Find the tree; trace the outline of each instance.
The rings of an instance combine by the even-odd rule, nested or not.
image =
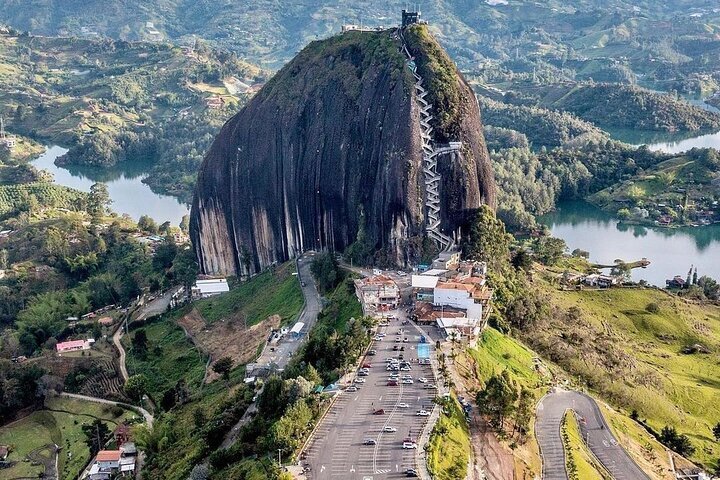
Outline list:
[[[189,300],[191,297],[191,290],[196,281],[199,269],[195,255],[191,248],[187,248],[180,251],[176,256],[174,260],[172,269],[176,279],[181,282],[187,294]]]
[[[228,357],[223,357],[218,360],[215,363],[212,367],[213,371],[218,374],[222,376],[226,381],[229,380],[229,374],[233,366],[233,362],[232,358]]]
[[[0,249],[0,270],[2,270],[7,269],[9,264],[8,261],[8,251],[5,249]]]
[[[684,434],[678,434],[674,426],[665,426],[661,431],[659,437],[659,441],[679,454],[686,457],[694,454],[695,448],[691,443],[689,437]]]
[[[189,215],[183,215],[183,216],[179,225],[180,230],[187,235],[189,232],[190,223],[190,219]]]
[[[156,222],[152,218],[147,215],[142,215],[138,220],[138,228],[143,231],[152,234],[157,234],[158,228]]]
[[[470,260],[486,262],[490,270],[501,271],[509,264],[510,256],[510,242],[512,237],[506,233],[504,225],[487,205],[482,205],[470,223],[467,239],[463,244],[464,257]]]
[[[86,437],[85,443],[88,445],[92,457],[100,450],[104,448],[111,435],[110,429],[108,427],[101,419],[95,419],[88,425],[83,425],[82,430]]]
[[[515,420],[515,428],[521,435],[525,435],[529,431],[529,427],[533,414],[534,395],[528,388],[522,388],[520,392],[518,403],[514,416]]]
[[[513,412],[518,395],[516,388],[507,371],[503,371],[500,375],[492,375],[487,382],[485,388],[477,393],[477,401],[480,413],[494,417],[497,427],[503,428],[505,418]]]
[[[567,246],[564,240],[554,237],[541,237],[535,241],[533,247],[538,260],[545,265],[553,265],[559,261],[565,251]]]
[[[720,422],[718,422],[712,429],[715,439],[720,442]]]
[[[169,233],[171,226],[171,222],[169,221],[164,221],[158,228],[158,232],[162,234],[166,234]]]
[[[194,466],[189,476],[189,480],[207,480],[210,478],[210,474],[209,467],[204,464],[199,464]]]
[[[136,375],[130,376],[125,384],[124,389],[127,395],[134,400],[140,400],[147,390],[148,384],[148,379],[142,374],[138,374]]]
[[[131,341],[132,345],[133,353],[135,353],[142,358],[147,352],[147,338],[146,331],[142,328],[137,330],[133,336]]]
[[[198,406],[193,411],[193,421],[196,428],[199,429],[203,428],[205,426],[206,420],[205,414],[202,408]]]
[[[107,208],[111,205],[112,201],[106,184],[102,183],[95,183],[90,188],[90,193],[88,207],[88,212],[94,216],[101,216],[105,214]]]
[[[315,256],[315,257],[311,265],[311,272],[316,279],[321,291],[327,292],[335,288],[342,277],[337,261],[334,254],[330,252],[326,252]]]
[[[267,418],[276,418],[282,415],[287,404],[286,400],[285,385],[283,380],[276,375],[272,375],[265,383],[263,390],[258,399],[258,412]]]

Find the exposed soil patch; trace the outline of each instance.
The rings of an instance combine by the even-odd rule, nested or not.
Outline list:
[[[207,323],[198,310],[194,309],[177,321],[192,338],[197,347],[211,356],[213,362],[223,357],[229,357],[233,359],[233,365],[248,363],[254,359],[260,346],[269,335],[271,330],[279,328],[281,320],[281,316],[273,315],[251,327],[247,328],[244,321],[237,317],[223,321],[216,321],[211,324]],[[208,383],[219,377],[211,368],[205,378]]]

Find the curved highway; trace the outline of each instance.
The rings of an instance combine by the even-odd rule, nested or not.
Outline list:
[[[568,409],[576,412],[580,418],[581,433],[593,453],[615,480],[649,480],[649,478],[619,444],[611,432],[595,400],[585,394],[555,388],[538,403],[535,430],[541,453],[543,467],[542,476],[544,480],[567,480],[568,476],[565,467],[565,458],[560,429],[563,415]]]

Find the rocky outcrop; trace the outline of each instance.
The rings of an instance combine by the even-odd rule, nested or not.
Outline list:
[[[308,45],[257,94],[246,107],[225,124],[205,158],[198,177],[191,218],[191,235],[203,272],[223,274],[248,274],[309,249],[342,251],[356,240],[360,229],[373,248],[384,249],[389,258],[401,265],[417,259],[424,232],[424,188],[420,139],[419,112],[414,99],[413,80],[400,49],[400,41],[391,31],[379,32],[350,32]],[[442,159],[438,168],[442,173],[443,231],[449,234],[457,230],[468,213],[484,202],[495,205],[494,183],[474,95],[454,67],[451,72],[459,103],[451,121],[452,134],[464,143],[462,151]],[[423,55],[438,55],[418,45],[413,47],[421,66]]]

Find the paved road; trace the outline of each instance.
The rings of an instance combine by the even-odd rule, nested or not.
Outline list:
[[[536,433],[542,454],[544,480],[564,480],[568,478],[565,468],[564,450],[560,433],[561,421],[565,411],[569,409],[574,411],[579,415],[581,432],[593,453],[616,480],[643,480],[649,478],[618,443],[612,434],[595,400],[588,396],[578,392],[555,389],[542,399],[537,408]]]
[[[147,423],[148,427],[152,427],[154,420],[153,415],[143,408],[125,403],[108,400],[100,398],[64,392],[60,394],[62,396],[88,401],[99,403],[106,404],[128,408],[130,407],[139,410],[143,416],[146,423]]]
[[[298,320],[305,323],[304,334],[294,341],[281,341],[275,348],[275,352],[270,352],[267,345],[256,362],[256,366],[267,366],[273,363],[279,368],[285,368],[292,356],[307,338],[307,334],[314,325],[321,310],[320,298],[315,281],[309,269],[314,252],[310,252],[298,258],[298,277],[305,300],[305,306]],[[241,418],[226,436],[222,443],[220,448],[227,448],[233,444],[241,428],[250,421],[257,410],[254,401]]]
[[[432,400],[436,394],[434,389],[427,389],[416,379],[423,377],[434,383],[431,366],[416,364],[417,354],[415,349],[419,336],[414,331],[406,329],[400,338],[408,337],[409,343],[395,343],[396,334],[401,327],[398,321],[393,321],[391,326],[385,328],[381,327],[380,332],[388,333],[386,337],[371,347],[377,351],[376,355],[366,357],[366,361],[371,363],[370,374],[357,392],[343,391],[319,426],[307,451],[306,461],[312,466],[308,477],[314,479],[341,478],[350,480],[370,477],[374,480],[405,477],[404,472],[407,468],[416,468],[416,451],[402,448],[403,439],[409,436],[416,440],[428,418],[415,415],[420,408],[431,411],[433,406]],[[405,359],[411,360],[412,371],[398,373],[411,375],[415,383],[387,386],[389,373],[386,369],[385,359],[403,352]],[[405,352],[393,351],[393,345],[405,345]],[[364,439],[374,439],[377,445],[363,445]],[[384,415],[373,415],[372,411],[378,408],[384,409]],[[383,432],[383,427],[395,427],[397,432]],[[399,403],[407,403],[409,407],[401,407]]]
[[[146,318],[166,311],[171,299],[172,295],[176,290],[172,289],[159,297],[148,303],[140,306],[136,319],[141,320]],[[124,334],[124,325],[121,325],[113,335],[113,342],[119,353],[119,363],[120,371],[123,381],[127,382],[129,376],[126,365],[126,353],[122,344],[121,339]]]

